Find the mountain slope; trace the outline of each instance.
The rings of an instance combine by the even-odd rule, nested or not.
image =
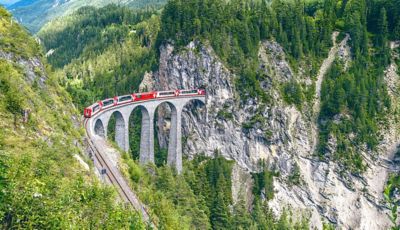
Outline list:
[[[36,1],[28,0],[22,0],[8,7],[16,19],[25,26],[33,33],[35,33],[40,30],[40,28],[48,22],[56,18],[70,14],[74,12],[81,7],[88,6],[101,7],[110,4],[117,4],[126,6],[137,9],[148,7],[160,8],[166,1],[164,0],[153,0],[149,1],[143,0],[95,0],[91,1],[81,0],[40,0]]]
[[[22,27],[12,21],[11,16],[4,8],[0,7],[0,80],[0,229],[23,229],[27,228],[44,229],[58,229],[75,228],[82,229],[103,227],[114,228],[127,228],[131,227],[144,228],[139,217],[134,211],[115,203],[117,196],[113,189],[102,187],[92,171],[92,166],[85,163],[85,151],[83,140],[83,132],[80,127],[80,117],[71,102],[70,96],[58,85],[56,77],[48,71],[38,44]]]
[[[101,8],[85,7],[70,15],[58,19],[46,25],[38,34],[48,52],[47,59],[56,69],[67,89],[73,96],[75,103],[81,108],[89,103],[94,99],[125,93],[137,90],[145,72],[151,70],[156,63],[156,53],[153,47],[159,28],[159,14],[155,11],[150,11],[137,12],[128,8],[111,5]]]

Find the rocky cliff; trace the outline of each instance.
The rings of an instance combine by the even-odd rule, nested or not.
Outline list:
[[[274,182],[275,196],[269,203],[271,208],[278,214],[285,208],[294,209],[298,213],[309,218],[313,227],[322,228],[322,222],[329,222],[346,229],[385,229],[391,226],[383,200],[382,193],[389,171],[397,170],[391,161],[398,144],[398,130],[393,115],[389,114],[387,119],[392,123],[382,130],[382,141],[379,146],[378,154],[367,152],[362,154],[369,168],[363,175],[355,175],[345,172],[334,162],[322,161],[314,155],[318,131],[316,122],[319,110],[319,93],[324,76],[335,58],[345,62],[344,68],[351,64],[350,49],[346,42],[350,39],[348,35],[340,43],[336,44],[337,32],[333,36],[333,46],[327,58],[323,63],[317,77],[307,76],[301,68],[297,73],[290,67],[282,47],[274,41],[265,41],[260,44],[259,53],[259,71],[264,77],[261,86],[269,96],[269,103],[262,103],[254,99],[243,100],[235,88],[234,80],[238,77],[225,66],[209,45],[192,42],[182,50],[175,50],[173,45],[167,45],[161,48],[159,71],[153,74],[146,74],[142,88],[162,90],[181,88],[185,89],[203,87],[207,89],[207,102],[205,106],[195,102],[188,106],[183,117],[183,132],[186,137],[184,153],[190,156],[201,153],[211,156],[218,152],[227,158],[235,160],[238,166],[233,172],[233,195],[235,200],[241,190],[250,199],[251,177],[244,175],[260,170],[259,165],[260,160],[265,161],[270,169],[280,171]],[[310,86],[316,83],[314,100],[300,109],[285,103],[280,92],[281,85],[289,81],[293,81]],[[168,112],[168,108],[159,111],[158,122],[159,143],[165,147],[168,143]],[[397,67],[394,62],[385,73],[389,92],[392,96],[394,111],[397,106],[395,95],[398,83]],[[331,145],[335,145],[335,140],[331,140]]]

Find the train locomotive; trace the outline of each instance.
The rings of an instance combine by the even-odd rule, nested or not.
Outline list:
[[[193,89],[191,90],[181,90],[159,91],[155,91],[143,93],[134,93],[129,95],[117,96],[100,101],[99,101],[92,105],[84,109],[84,118],[90,118],[101,111],[112,107],[130,103],[150,100],[168,98],[181,97],[190,96],[205,95],[206,93],[205,89]]]

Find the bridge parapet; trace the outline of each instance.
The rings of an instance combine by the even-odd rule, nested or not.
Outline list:
[[[134,102],[113,106],[103,110],[88,118],[88,125],[87,130],[89,137],[96,135],[107,139],[107,133],[108,125],[112,115],[115,114],[116,120],[115,140],[118,146],[125,151],[129,152],[129,119],[132,113],[135,109],[140,108],[142,112],[140,151],[140,156],[139,161],[141,164],[154,163],[154,122],[155,112],[161,104],[168,103],[171,108],[171,123],[169,139],[167,163],[171,166],[176,168],[177,172],[181,174],[182,168],[182,131],[181,122],[183,109],[190,101],[197,100],[206,103],[205,95],[197,95],[193,96],[183,96]]]

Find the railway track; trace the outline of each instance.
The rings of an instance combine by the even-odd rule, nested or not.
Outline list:
[[[105,170],[105,174],[108,180],[117,190],[119,195],[123,201],[129,204],[139,212],[142,214],[142,217],[145,222],[150,224],[155,229],[155,224],[151,220],[150,216],[147,211],[145,207],[139,202],[139,200],[135,194],[131,189],[119,171],[112,166],[107,157],[103,155],[101,151],[96,147],[91,138],[90,134],[87,130],[88,119],[84,119],[84,125],[89,146],[90,150],[92,151],[95,163],[96,168],[100,171]]]

